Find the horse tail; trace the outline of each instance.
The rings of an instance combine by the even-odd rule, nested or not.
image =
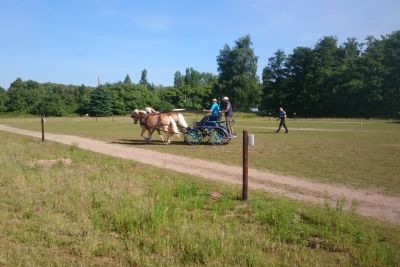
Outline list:
[[[174,120],[171,116],[168,116],[170,124],[172,127],[172,129],[175,134],[179,134],[179,131],[175,121]]]
[[[178,118],[178,125],[179,125],[184,128],[187,128],[188,126],[182,114],[180,113],[177,114]]]

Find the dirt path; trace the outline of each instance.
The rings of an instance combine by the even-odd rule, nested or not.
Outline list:
[[[352,202],[357,202],[357,212],[363,215],[381,219],[400,224],[400,197],[387,196],[374,192],[347,188],[342,186],[315,182],[302,178],[279,175],[254,169],[249,169],[249,187],[264,190],[282,195],[293,199],[316,203],[329,203],[336,206],[337,201],[346,200],[345,207],[350,208]],[[46,140],[49,140],[69,145],[74,144],[83,149],[126,159],[130,159],[147,164],[197,176],[209,179],[228,183],[241,184],[242,172],[242,168],[238,166],[233,166],[197,159],[174,155],[118,144],[113,144],[102,141],[92,139],[69,135],[54,134],[46,133]],[[0,130],[33,137],[41,138],[41,133],[11,127],[0,124]]]

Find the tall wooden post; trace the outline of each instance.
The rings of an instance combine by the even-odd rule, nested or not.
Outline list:
[[[248,132],[245,130],[243,130],[243,179],[242,196],[242,200],[247,200],[248,196]]]
[[[44,121],[45,123],[44,119],[44,115],[42,113],[41,118],[41,127],[42,137],[42,141],[43,143],[45,139],[44,134]]]

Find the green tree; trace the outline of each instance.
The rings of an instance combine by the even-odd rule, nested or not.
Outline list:
[[[212,97],[213,91],[217,82],[217,76],[210,73],[201,73],[191,67],[190,68],[186,68],[185,75],[182,75],[178,70],[174,76],[174,87],[167,90],[163,90],[161,94],[161,100],[167,101],[171,103],[175,106],[181,108],[185,108],[191,110],[198,110],[208,105]]]
[[[337,68],[339,62],[337,59],[338,50],[336,37],[329,36],[321,39],[316,45],[314,49],[314,73],[312,90],[309,92],[314,95],[315,102],[313,103],[312,107],[318,116],[328,116],[335,112],[336,106],[333,104],[332,97],[335,93],[334,86],[336,82]]]
[[[77,104],[77,107],[76,112],[81,115],[90,113],[89,112],[89,109],[88,109],[90,101],[90,95],[92,91],[92,89],[82,84],[82,85],[76,88],[75,89],[75,96]]]
[[[202,91],[201,76],[201,72],[197,71],[192,68],[186,68],[186,73],[184,77],[184,85],[183,89],[184,101],[184,108],[191,109],[193,110],[200,109],[201,106],[199,105],[201,100]]]
[[[145,69],[144,68],[141,72],[141,77],[139,83],[139,84],[147,86],[149,85],[147,78],[147,70]]]
[[[47,116],[55,116],[59,117],[65,115],[65,103],[62,99],[60,94],[54,93],[50,93],[46,94],[37,102],[33,108],[32,113],[35,114],[39,115],[43,114]]]
[[[284,106],[288,105],[288,97],[289,99],[287,84],[287,70],[285,65],[286,63],[286,56],[283,50],[279,50],[274,53],[274,56],[268,59],[268,65],[263,69],[262,76],[263,103],[263,110],[276,110],[280,106]]]
[[[94,90],[91,94],[90,96],[90,100],[88,108],[88,111],[91,116],[111,116],[112,114],[112,102],[110,93],[108,91],[107,92],[103,86],[100,86]]]
[[[391,34],[386,36],[383,40],[384,52],[383,62],[382,62],[385,67],[385,71],[386,77],[383,83],[383,93],[382,91],[383,99],[381,109],[384,112],[385,116],[396,117],[400,117],[400,31],[396,31]]]
[[[44,84],[39,84],[39,86],[46,96],[48,94],[54,95],[52,94],[58,95],[63,105],[63,109],[65,113],[66,114],[70,114],[75,113],[78,107],[78,103],[76,95],[76,91],[77,87],[73,85],[69,85],[50,83],[42,83]],[[39,99],[41,99],[45,96],[41,96],[41,98]]]
[[[166,87],[168,88],[163,88],[156,91],[159,99],[160,99],[160,101],[169,103],[175,107],[182,107],[181,103],[180,105],[181,94],[179,90],[177,88],[173,87]]]
[[[226,44],[217,57],[219,77],[219,97],[226,95],[230,97],[233,106],[237,109],[248,110],[250,107],[258,105],[261,94],[261,90],[258,82],[257,71],[257,58],[254,53],[250,36],[248,35],[239,39],[234,43],[236,44],[232,49]]]
[[[336,79],[335,81],[332,99],[332,105],[342,108],[335,108],[331,115],[343,117],[348,116],[361,116],[360,108],[363,104],[363,99],[361,93],[364,86],[364,79],[360,71],[360,62],[361,46],[355,38],[348,38],[346,42],[341,45],[338,49],[338,55],[339,63],[336,69]]]
[[[364,83],[359,93],[358,102],[358,110],[360,115],[368,117],[377,116],[375,115],[382,116],[385,112],[381,109],[384,98],[383,97],[383,88],[386,76],[386,70],[383,63],[384,57],[384,43],[372,36],[367,36],[366,43],[367,47],[362,56],[360,63],[360,70]]]
[[[174,109],[174,105],[168,102],[164,101],[161,101],[159,102],[154,106],[156,110],[160,111],[161,112],[169,112],[173,110]]]
[[[130,75],[126,75],[126,76],[123,82],[125,84],[132,84],[132,82],[129,76]]]
[[[219,91],[218,82],[218,76],[215,75],[211,73],[201,73],[201,81],[202,89],[201,94],[199,97],[201,102],[200,103],[200,107],[207,107],[205,106],[210,104],[210,99],[214,98],[215,95],[218,95],[218,89]]]
[[[110,95],[111,96],[112,114],[117,115],[123,115],[127,113],[127,112],[124,100],[124,91],[126,88],[133,87],[133,85],[129,85],[124,83],[124,85],[110,85],[106,86],[106,90]]]
[[[183,87],[185,83],[184,77],[182,75],[180,71],[176,71],[174,75],[174,87],[178,89],[183,88]]]
[[[0,112],[2,112],[6,111],[6,103],[7,95],[5,89],[4,90],[1,86],[0,89]]]
[[[122,83],[117,83],[115,84],[110,84],[105,87],[110,94],[111,98],[112,107],[114,114],[119,114],[121,115],[129,113],[134,109],[137,108],[141,109],[147,106],[155,106],[155,104],[159,102],[158,94],[152,91],[147,89],[147,86],[139,84],[132,84],[130,85]]]
[[[293,115],[293,113],[304,116],[304,115],[308,115],[313,113],[312,107],[308,104],[312,102],[312,95],[308,92],[312,86],[312,76],[310,75],[313,71],[313,64],[314,58],[312,49],[307,47],[299,47],[294,49],[293,54],[288,55],[285,65],[287,70],[287,80],[288,96],[287,100],[285,104],[291,111],[289,115]]]
[[[32,109],[39,100],[42,94],[44,93],[37,82],[31,80],[23,81],[18,77],[10,86],[7,92],[7,99],[6,106],[8,111],[17,112],[31,112]]]

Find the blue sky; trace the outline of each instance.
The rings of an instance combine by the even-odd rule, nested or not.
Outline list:
[[[36,81],[95,86],[99,75],[101,83],[121,81],[128,73],[134,83],[139,81],[141,70],[145,68],[148,72],[148,81],[158,85],[172,85],[175,72],[180,70],[183,74],[188,66],[202,72],[218,73],[216,58],[226,43],[232,47],[237,39],[247,34],[251,36],[255,53],[258,57],[258,73],[267,65],[268,58],[278,49],[283,49],[288,55],[295,47],[302,46],[312,47],[323,36],[334,35],[342,43],[349,37],[356,37],[361,43],[368,34],[378,37],[400,29],[400,0],[312,0],[308,1],[284,0],[204,0],[200,1],[162,0],[151,1],[119,0],[98,1],[92,0],[26,0],[12,1],[0,0],[0,86],[6,89],[18,76],[24,80],[31,79]]]

